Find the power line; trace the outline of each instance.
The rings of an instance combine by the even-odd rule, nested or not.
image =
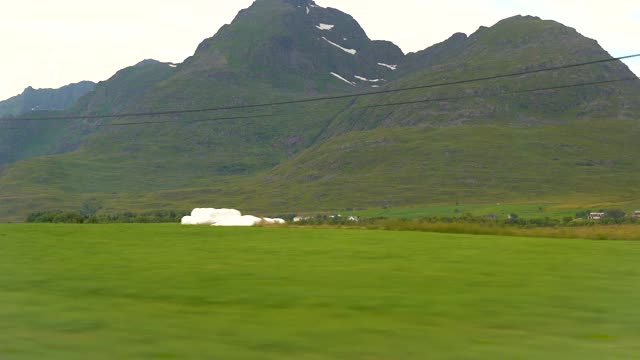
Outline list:
[[[497,92],[485,94],[480,94],[435,98],[412,101],[380,104],[355,107],[351,108],[353,110],[359,110],[383,107],[399,106],[424,103],[458,100],[476,98],[484,98],[509,95],[566,89],[589,86],[594,86],[607,84],[640,80],[639,78],[625,78],[621,79],[587,82],[547,87],[543,87],[510,91]],[[181,119],[173,119],[157,121],[147,121],[109,124],[99,125],[101,127],[161,124],[179,122],[184,122],[189,124],[203,122],[210,122],[230,120],[235,120],[265,118],[274,117],[300,115],[311,115],[311,112],[291,112],[287,113],[277,113],[237,116],[202,119],[186,121]]]
[[[547,87],[521,90],[504,92],[498,92],[480,95],[469,95],[429,99],[412,101],[381,104],[372,105],[361,107],[359,108],[372,108],[407,105],[414,104],[445,101],[465,99],[476,98],[481,98],[526,93],[554,90],[558,90],[581,87],[598,85],[622,82],[635,81],[640,80],[639,78],[623,78],[625,79],[610,80],[593,82],[581,83],[566,85]]]
[[[253,115],[237,116],[223,117],[212,119],[208,119],[190,120],[185,122],[190,124],[194,123],[212,121],[234,120],[245,119],[249,119],[271,117],[287,115],[288,114],[263,114]],[[170,119],[168,120],[151,121],[137,122],[117,123],[109,124],[103,124],[98,127],[109,127],[128,126],[132,125],[155,124],[162,124],[176,122],[182,122],[185,120],[177,119]]]
[[[640,57],[640,54],[633,54],[614,58],[610,58],[559,66],[496,75],[455,81],[429,84],[417,86],[360,93],[302,99],[268,103],[217,107],[211,108],[180,110],[175,110],[151,112],[126,113],[106,115],[91,115],[69,116],[45,117],[41,118],[29,117],[23,117],[7,119],[1,121],[44,121],[67,120],[100,119],[111,119],[135,117],[145,117],[169,115],[177,115],[228,110],[234,110],[276,106],[315,102],[369,96],[440,87],[472,83],[533,74],[561,70],[628,59],[633,58]]]

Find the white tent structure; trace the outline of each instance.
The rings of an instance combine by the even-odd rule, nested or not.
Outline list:
[[[203,225],[236,227],[248,227],[263,224],[283,224],[286,222],[282,219],[261,218],[250,215],[242,215],[240,211],[233,209],[198,208],[197,208],[192,211],[190,216],[183,217],[181,221],[182,225]]]

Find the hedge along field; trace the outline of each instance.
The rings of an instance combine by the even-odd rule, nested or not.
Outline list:
[[[464,359],[632,359],[640,353],[640,242],[529,238],[379,231],[276,228],[217,228],[164,225],[27,225],[0,225],[0,358],[4,360],[43,359]]]

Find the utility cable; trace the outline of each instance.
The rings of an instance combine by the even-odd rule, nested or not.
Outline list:
[[[640,80],[639,78],[624,78],[622,79],[610,80],[580,83],[546,87],[490,93],[486,94],[480,94],[435,98],[412,101],[360,106],[352,107],[351,110],[361,110],[375,108],[407,105],[424,103],[437,102],[477,98],[484,98],[509,95],[547,91],[560,90],[579,87],[592,86],[623,82],[636,81]],[[203,122],[210,122],[230,120],[239,120],[248,119],[267,118],[271,117],[313,115],[309,112],[290,112],[288,113],[277,113],[237,116],[223,117],[193,120],[171,119],[156,121],[146,121],[108,124],[98,125],[101,127],[115,127],[120,126],[143,125],[162,124],[179,122],[183,122],[189,124]]]
[[[627,78],[623,79],[611,80],[583,83],[548,87],[502,92],[498,92],[479,95],[469,95],[419,100],[413,101],[389,103],[372,105],[360,107],[355,107],[354,109],[376,108],[383,107],[398,106],[433,102],[437,102],[455,100],[475,98],[481,98],[492,97],[525,93],[537,92],[581,87],[614,83],[640,80],[639,78]]]
[[[126,126],[135,125],[158,124],[162,124],[176,122],[184,122],[190,124],[202,122],[213,121],[236,120],[247,119],[262,118],[269,117],[282,116],[292,114],[290,113],[286,114],[283,113],[279,114],[263,114],[251,115],[237,116],[223,117],[212,119],[187,120],[177,119],[173,119],[154,121],[132,122],[121,123],[103,124],[97,127],[111,127]]]
[[[591,61],[524,71],[468,79],[455,81],[436,83],[410,87],[383,90],[361,93],[356,93],[332,96],[320,97],[286,101],[254,104],[218,107],[197,109],[148,112],[126,113],[106,115],[90,115],[68,116],[44,117],[40,118],[34,117],[21,117],[6,119],[2,119],[2,121],[44,121],[67,120],[100,119],[111,119],[135,117],[144,117],[198,113],[231,110],[247,109],[265,107],[297,104],[369,96],[440,87],[472,83],[500,79],[567,69],[640,57],[640,53],[613,58],[609,58]]]

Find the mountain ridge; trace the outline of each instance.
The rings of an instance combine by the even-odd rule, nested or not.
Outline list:
[[[73,106],[78,99],[91,91],[95,88],[96,84],[90,81],[80,81],[82,82],[72,83],[55,89],[51,88],[37,89],[29,86],[20,94],[7,99],[0,102],[0,117],[13,116],[17,116],[34,111],[58,111],[65,110]]]

